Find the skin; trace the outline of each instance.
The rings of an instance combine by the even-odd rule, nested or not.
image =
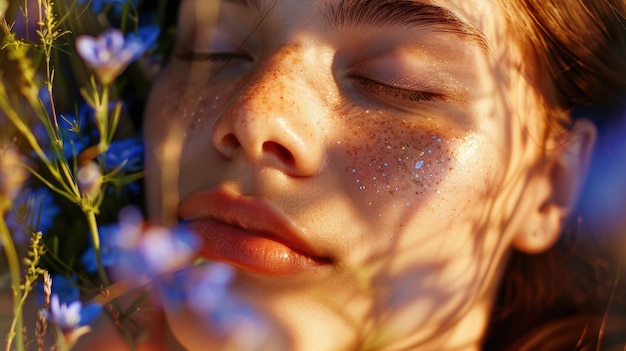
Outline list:
[[[183,1],[174,56],[156,83],[146,113],[148,209],[154,221],[174,222],[180,202],[199,192],[221,186],[238,195],[264,199],[302,230],[306,242],[331,262],[320,267],[289,275],[269,275],[238,268],[232,292],[275,322],[277,338],[284,338],[292,350],[385,349],[479,349],[501,270],[512,246],[530,252],[544,251],[556,240],[563,220],[576,198],[576,190],[563,195],[554,186],[563,182],[577,188],[593,141],[593,127],[583,123],[578,138],[564,139],[552,132],[544,142],[545,118],[538,99],[519,70],[522,59],[507,33],[497,0],[436,1],[428,2],[446,9],[483,34],[485,43],[467,34],[441,30],[439,25],[329,26],[321,14],[336,0],[278,1],[269,12],[270,2],[262,1],[258,9],[231,2]],[[188,349],[199,349],[220,341],[194,320],[193,311],[168,311],[169,324],[179,341]],[[229,62],[204,60],[209,53],[228,53]]]

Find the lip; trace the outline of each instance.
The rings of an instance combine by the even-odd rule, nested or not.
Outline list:
[[[199,254],[210,260],[224,262],[245,270],[266,275],[292,275],[312,270],[331,263],[331,259],[323,257],[303,239],[303,233],[284,215],[267,201],[258,197],[243,196],[225,186],[221,186],[213,189],[193,194],[180,203],[179,210],[179,217],[203,238],[203,243]]]

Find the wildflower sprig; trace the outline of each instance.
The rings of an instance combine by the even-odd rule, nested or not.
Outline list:
[[[41,41],[42,49],[46,63],[45,65],[46,73],[46,84],[49,97],[51,103],[52,117],[56,129],[58,129],[57,115],[56,114],[53,95],[53,90],[54,70],[51,65],[52,51],[58,39],[71,32],[68,30],[63,30],[58,27],[56,16],[53,11],[53,7],[54,3],[50,0],[39,0],[43,11],[38,12],[40,17],[38,23],[40,28],[36,31]]]
[[[123,7],[122,28],[133,28],[135,32],[124,34],[116,29],[113,42],[102,39],[105,51],[92,46],[94,57],[108,60],[100,66],[87,55],[81,61],[69,56],[99,39],[79,38],[79,31],[85,27],[79,17],[88,13],[86,7],[76,6],[79,1],[37,0],[37,19],[33,21],[26,1],[22,10],[13,12],[24,17],[22,34],[4,19],[6,7],[0,8],[0,63],[4,66],[0,70],[0,125],[8,121],[16,149],[22,150],[25,157],[14,162],[22,171],[28,170],[32,176],[23,192],[19,190],[25,178],[14,181],[2,176],[9,174],[7,166],[0,168],[0,197],[0,248],[6,253],[11,281],[13,302],[13,320],[6,342],[6,350],[23,350],[28,341],[23,331],[23,307],[27,296],[46,266],[73,276],[78,269],[83,292],[106,294],[110,281],[101,258],[99,221],[112,219],[109,208],[103,212],[103,205],[119,203],[120,189],[142,177],[140,139],[120,135],[119,127],[126,109],[119,97],[120,89],[115,80],[133,61],[138,59],[157,39],[153,31],[149,39],[140,34],[135,0],[117,0]],[[48,319],[61,329],[61,333],[73,337],[60,339],[56,349],[69,349],[80,335],[89,330],[85,325],[89,318],[83,319],[82,312],[96,309],[77,301],[50,300],[48,295],[46,319],[39,315],[36,330],[37,345],[42,345]],[[72,228],[72,240],[63,242],[55,235],[37,230],[51,219],[41,220],[41,215],[56,216],[56,212],[43,208],[44,200],[33,200],[32,194],[43,187],[50,189],[54,200],[73,205],[70,210],[82,212],[83,222]],[[88,232],[94,249],[93,254],[97,268],[97,278],[82,270],[76,259],[82,250],[79,244],[69,253],[64,251],[75,242],[85,241],[80,235]],[[73,86],[67,83],[68,72],[58,73],[67,65],[55,65],[60,60],[67,60],[74,66],[70,73],[79,75],[75,93],[67,95]],[[17,233],[29,235],[33,240],[26,255],[21,260]],[[97,14],[99,23],[107,28],[106,15]],[[82,116],[71,117],[71,110],[84,112]],[[114,302],[107,308],[116,313],[119,309]],[[31,24],[36,25],[35,36],[28,31]],[[6,137],[4,125],[0,130],[0,138]],[[59,100],[58,93],[67,98]],[[5,192],[2,184],[9,184]]]
[[[23,261],[26,268],[23,283],[19,285],[19,289],[13,287],[15,300],[14,309],[14,317],[12,321],[9,333],[7,337],[7,351],[8,351],[13,337],[18,335],[17,346],[23,345],[22,334],[19,332],[23,323],[22,320],[21,311],[25,303],[28,296],[39,277],[46,271],[39,267],[41,258],[46,252],[41,241],[43,233],[39,232],[32,235],[27,256]]]

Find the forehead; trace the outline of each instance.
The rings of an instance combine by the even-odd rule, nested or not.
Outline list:
[[[433,29],[454,34],[464,40],[486,49],[490,46],[490,37],[493,37],[494,19],[501,18],[493,0],[360,0],[221,0],[221,2],[235,5],[251,12],[257,12],[264,16],[272,12],[279,12],[283,11],[295,15],[290,19],[298,23],[317,22],[321,23],[330,30],[340,30],[347,27],[382,27],[395,26],[408,29],[429,27]],[[302,18],[296,14],[306,13],[308,17]]]

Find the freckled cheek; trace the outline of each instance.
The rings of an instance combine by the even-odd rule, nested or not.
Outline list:
[[[416,126],[393,118],[388,118],[386,122],[372,122],[370,118],[367,123],[358,124],[345,134],[352,136],[337,143],[343,144],[346,158],[345,177],[349,191],[357,201],[363,201],[361,205],[369,208],[381,217],[388,207],[402,207],[409,208],[420,205],[427,198],[440,195],[443,186],[454,168],[454,158],[451,146],[456,144],[456,138],[435,129]]]
[[[145,117],[145,123],[146,139],[148,143],[165,139],[171,131],[174,124],[181,126],[184,131],[185,142],[193,141],[186,138],[193,138],[195,134],[201,134],[204,139],[210,135],[206,134],[207,127],[211,127],[216,119],[225,108],[225,103],[228,99],[224,98],[217,87],[213,88],[198,89],[194,91],[189,90],[184,83],[171,79],[166,79],[158,82],[149,101]]]

